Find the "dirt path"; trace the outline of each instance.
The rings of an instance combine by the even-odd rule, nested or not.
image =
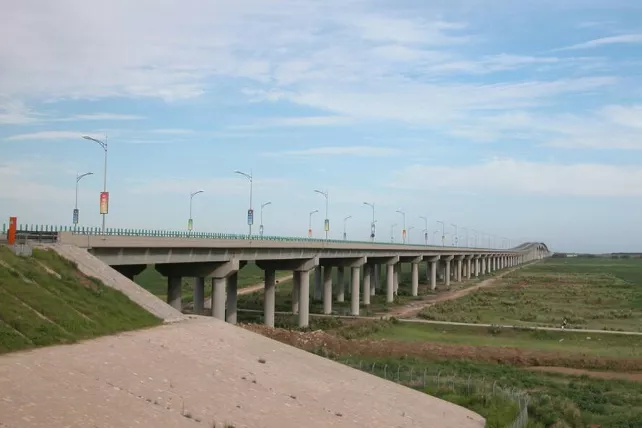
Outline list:
[[[441,302],[458,299],[480,289],[494,285],[495,283],[506,275],[520,268],[522,266],[512,269],[511,269],[491,278],[486,279],[480,282],[479,284],[459,290],[446,292],[435,296],[428,296],[424,299],[417,301],[415,301],[405,306],[392,309],[384,314],[388,316],[398,318],[413,318],[425,308]]]
[[[584,375],[595,378],[604,379],[615,379],[642,382],[642,372],[635,372],[631,373],[621,372],[594,371],[590,370],[573,368],[549,366],[534,366],[525,368],[530,371],[562,374],[580,376]]]
[[[238,290],[237,295],[244,295],[253,293],[264,289],[264,282],[261,282]],[[284,281],[288,280],[293,278],[293,275],[286,275],[288,276],[277,277],[276,282],[277,286]]]

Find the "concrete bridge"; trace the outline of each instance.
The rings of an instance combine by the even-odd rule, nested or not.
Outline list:
[[[274,326],[276,271],[293,271],[292,313],[298,314],[299,326],[304,327],[309,325],[310,272],[314,271],[314,298],[323,300],[324,314],[332,313],[333,293],[337,302],[343,302],[346,296],[345,272],[349,271],[350,285],[350,314],[358,317],[361,303],[369,305],[371,296],[379,290],[385,293],[387,302],[392,302],[398,288],[401,265],[406,263],[411,265],[412,293],[415,297],[418,291],[420,263],[427,263],[427,274],[431,289],[435,289],[438,276],[448,287],[451,281],[459,281],[549,256],[549,250],[544,243],[525,243],[515,248],[498,250],[473,248],[428,246],[317,240],[216,239],[193,237],[163,237],[87,234],[65,231],[57,233],[56,242],[85,248],[94,256],[131,279],[151,264],[166,277],[168,286],[167,303],[181,310],[181,284],[184,277],[195,277],[194,311],[202,314],[206,277],[211,280],[212,316],[236,324],[237,314],[237,273],[250,261],[255,262],[265,273],[264,313],[265,325]],[[381,265],[386,265],[385,285],[380,277]],[[338,272],[338,283],[334,288],[332,271],[336,268]]]

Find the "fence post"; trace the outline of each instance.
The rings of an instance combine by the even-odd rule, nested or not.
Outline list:
[[[425,390],[426,387],[426,368],[424,368],[423,377],[423,386]]]
[[[384,379],[388,380],[387,379],[387,363],[384,367]]]

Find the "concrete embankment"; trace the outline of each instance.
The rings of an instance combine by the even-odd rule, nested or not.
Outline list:
[[[107,265],[84,249],[70,245],[62,244],[53,244],[49,245],[42,245],[42,247],[52,249],[65,258],[75,263],[80,271],[85,275],[94,277],[102,281],[105,285],[120,291],[126,295],[133,301],[143,308],[166,322],[175,322],[185,319],[184,315],[114,269]]]

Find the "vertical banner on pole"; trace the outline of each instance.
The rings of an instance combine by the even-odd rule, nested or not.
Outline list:
[[[311,238],[312,236],[312,231],[311,227],[308,231],[308,237]]]
[[[247,213],[247,224],[249,225],[253,225],[253,209],[249,209]]]
[[[74,209],[73,212],[72,220],[74,225],[77,225],[79,221],[79,211],[78,209]]]
[[[330,229],[329,222],[329,219],[325,219],[324,224],[324,229],[327,233]]]
[[[109,192],[101,192],[100,195],[100,214],[108,214],[109,204]]]
[[[7,238],[9,246],[10,245],[14,245],[16,240],[17,222],[17,217],[10,217],[9,222],[9,228]]]
[[[193,219],[189,218],[191,219],[188,219],[188,231],[190,231],[190,233],[193,229]]]

